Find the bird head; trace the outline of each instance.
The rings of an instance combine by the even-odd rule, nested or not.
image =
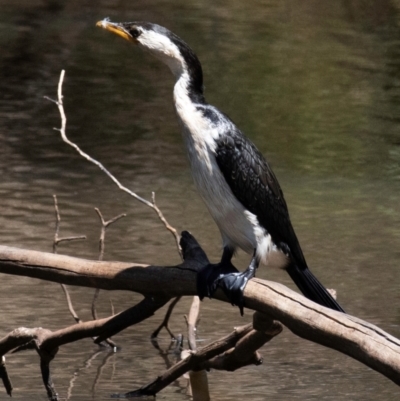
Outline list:
[[[135,22],[115,23],[105,19],[96,23],[96,26],[100,27],[117,35],[137,45],[160,60],[168,66],[177,79],[184,77],[188,87],[192,93],[197,93],[201,99],[203,91],[203,77],[201,64],[192,49],[180,38],[168,29],[156,24],[148,22]]]
[[[105,19],[96,23],[96,26],[100,27],[117,35],[137,45],[141,48],[159,59],[169,66],[174,75],[180,76],[184,70],[188,70],[188,63],[192,62],[197,59],[193,52],[187,44],[176,35],[167,29],[159,25],[147,22],[137,22],[115,23]]]
[[[162,51],[162,42],[165,41],[166,31],[163,35],[156,35],[157,31],[161,28],[165,31],[167,30],[155,24],[144,22],[124,22],[118,23],[112,22],[106,18],[104,20],[97,22],[96,26],[100,27],[117,35],[135,44],[141,45],[145,48]]]

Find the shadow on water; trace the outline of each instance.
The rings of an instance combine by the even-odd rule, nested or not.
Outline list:
[[[192,231],[214,261],[220,255],[219,233],[193,188],[172,103],[173,78],[164,66],[116,37],[95,28],[95,22],[107,16],[114,20],[149,20],[167,26],[190,43],[203,63],[207,100],[226,112],[269,158],[285,193],[292,219],[309,264],[320,280],[338,291],[340,302],[351,313],[377,324],[394,335],[400,336],[400,113],[400,54],[398,2],[392,1],[259,1],[222,3],[207,1],[114,1],[0,0],[0,136],[2,143],[0,150],[0,234],[3,245],[50,251],[54,232],[53,194],[57,193],[62,217],[61,235],[88,235],[86,242],[65,245],[60,252],[96,259],[99,226],[93,208],[99,207],[107,219],[124,211],[129,216],[108,230],[106,259],[171,264],[179,260],[170,237],[150,211],[118,192],[105,176],[63,144],[54,128],[60,124],[56,107],[43,96],[55,97],[60,70],[67,69],[64,91],[69,137],[110,169],[125,184],[148,199],[155,190],[160,208],[175,227]],[[214,400],[244,399],[249,400],[398,400],[397,388],[384,378],[344,356],[299,339],[286,331],[263,350],[264,366],[244,369],[234,373],[211,372],[210,385]],[[70,400],[108,399],[110,393],[129,391],[147,382],[165,368],[165,362],[152,347],[148,337],[163,316],[159,312],[155,317],[115,337],[124,350],[102,362],[106,355],[90,359],[98,350],[88,341],[63,347],[53,365],[56,389],[65,398],[73,377]],[[72,323],[58,285],[5,275],[2,279],[3,308],[0,323],[3,335],[17,326],[59,328]],[[44,399],[36,356],[27,353],[9,357],[7,363],[15,385],[15,399]],[[205,342],[227,333],[234,326],[251,320],[248,312],[242,320],[236,309],[205,300],[199,332]],[[109,296],[119,312],[139,299],[137,295],[118,292],[101,295],[100,315],[110,314]],[[86,289],[72,288],[71,293],[81,318],[89,320],[91,295]],[[183,379],[161,394],[167,400],[188,400]],[[171,322],[176,332],[186,331],[182,315],[187,313],[190,300],[183,300]],[[292,285],[284,273],[262,267],[258,275]],[[246,265],[248,257],[239,253],[237,265]]]

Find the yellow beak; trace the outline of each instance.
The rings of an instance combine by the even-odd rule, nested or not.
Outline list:
[[[118,35],[127,40],[135,43],[137,42],[135,38],[125,29],[120,25],[116,23],[111,22],[105,19],[106,20],[98,21],[96,24],[96,26],[104,29]]]

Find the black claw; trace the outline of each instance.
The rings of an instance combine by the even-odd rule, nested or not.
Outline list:
[[[220,263],[218,264],[209,264],[200,270],[197,276],[197,290],[199,298],[202,299],[207,296],[207,297],[211,298],[218,286],[220,277],[229,274],[239,271],[230,263],[224,264]]]
[[[222,256],[221,262],[218,264],[208,264],[200,270],[197,276],[197,286],[198,296],[202,299],[206,296],[211,297],[218,287],[221,288],[232,305],[238,305],[242,317],[244,305],[243,293],[248,281],[255,276],[255,272],[258,266],[259,262],[256,255],[256,250],[254,250],[253,257],[249,266],[245,272],[241,273],[235,268],[231,262],[233,251],[231,248],[226,247]]]
[[[222,275],[218,278],[218,282],[217,285],[222,289],[232,305],[238,306],[240,311],[241,316],[243,316],[244,301],[243,297],[243,293],[249,279],[251,279],[254,275],[252,271],[248,270],[242,273],[233,273]]]
[[[224,292],[231,304],[239,307],[241,315],[243,316],[244,301],[243,300],[243,293],[247,283],[254,275],[253,271],[249,269],[242,273],[241,273],[231,264],[209,264],[202,269],[198,274],[197,279],[197,287],[198,295],[201,300],[207,295],[210,299],[219,286]]]

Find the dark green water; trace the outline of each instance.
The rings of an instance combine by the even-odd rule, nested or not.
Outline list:
[[[179,230],[191,230],[214,260],[220,256],[219,234],[192,185],[172,102],[173,78],[167,68],[115,36],[94,27],[97,21],[109,16],[113,21],[148,20],[169,27],[191,45],[203,63],[207,100],[226,112],[269,158],[283,188],[297,234],[312,270],[327,286],[337,289],[339,301],[348,312],[376,324],[396,336],[400,336],[400,6],[398,1],[209,1],[76,1],[0,0],[0,240],[2,244],[50,252],[54,233],[53,194],[57,194],[62,215],[61,236],[87,234],[88,241],[61,246],[59,252],[96,259],[99,224],[93,208],[99,207],[107,219],[125,211],[129,216],[108,230],[105,259],[172,264],[179,260],[170,236],[150,211],[116,189],[106,176],[64,144],[53,127],[60,126],[57,108],[43,96],[55,97],[60,70],[66,69],[64,91],[69,137],[111,170],[127,186],[149,199],[153,190],[169,222]],[[213,400],[398,400],[398,388],[385,378],[345,356],[297,338],[287,330],[262,350],[265,364],[231,373],[211,372],[209,378]],[[129,391],[149,381],[165,369],[165,362],[147,339],[164,314],[160,312],[154,317],[114,338],[124,349],[107,360],[104,352],[89,360],[98,351],[89,340],[63,347],[53,364],[55,385],[61,397],[79,401],[107,399],[110,393]],[[18,326],[57,328],[72,324],[59,285],[4,275],[2,279],[0,330],[2,336]],[[36,355],[23,353],[6,358],[18,400],[45,400]],[[208,300],[203,303],[199,337],[206,342],[215,339],[252,318],[249,312],[241,319],[236,309]],[[136,295],[119,292],[101,295],[100,315],[110,314],[109,296],[118,312],[139,299]],[[91,290],[75,288],[70,291],[81,318],[90,319]],[[187,400],[184,378],[158,395],[165,400]],[[175,332],[186,332],[183,314],[188,312],[190,299],[182,301],[171,322]],[[261,268],[258,275],[294,287],[284,273]],[[240,254],[236,265],[245,267],[249,257]],[[169,344],[164,334],[162,344]]]

